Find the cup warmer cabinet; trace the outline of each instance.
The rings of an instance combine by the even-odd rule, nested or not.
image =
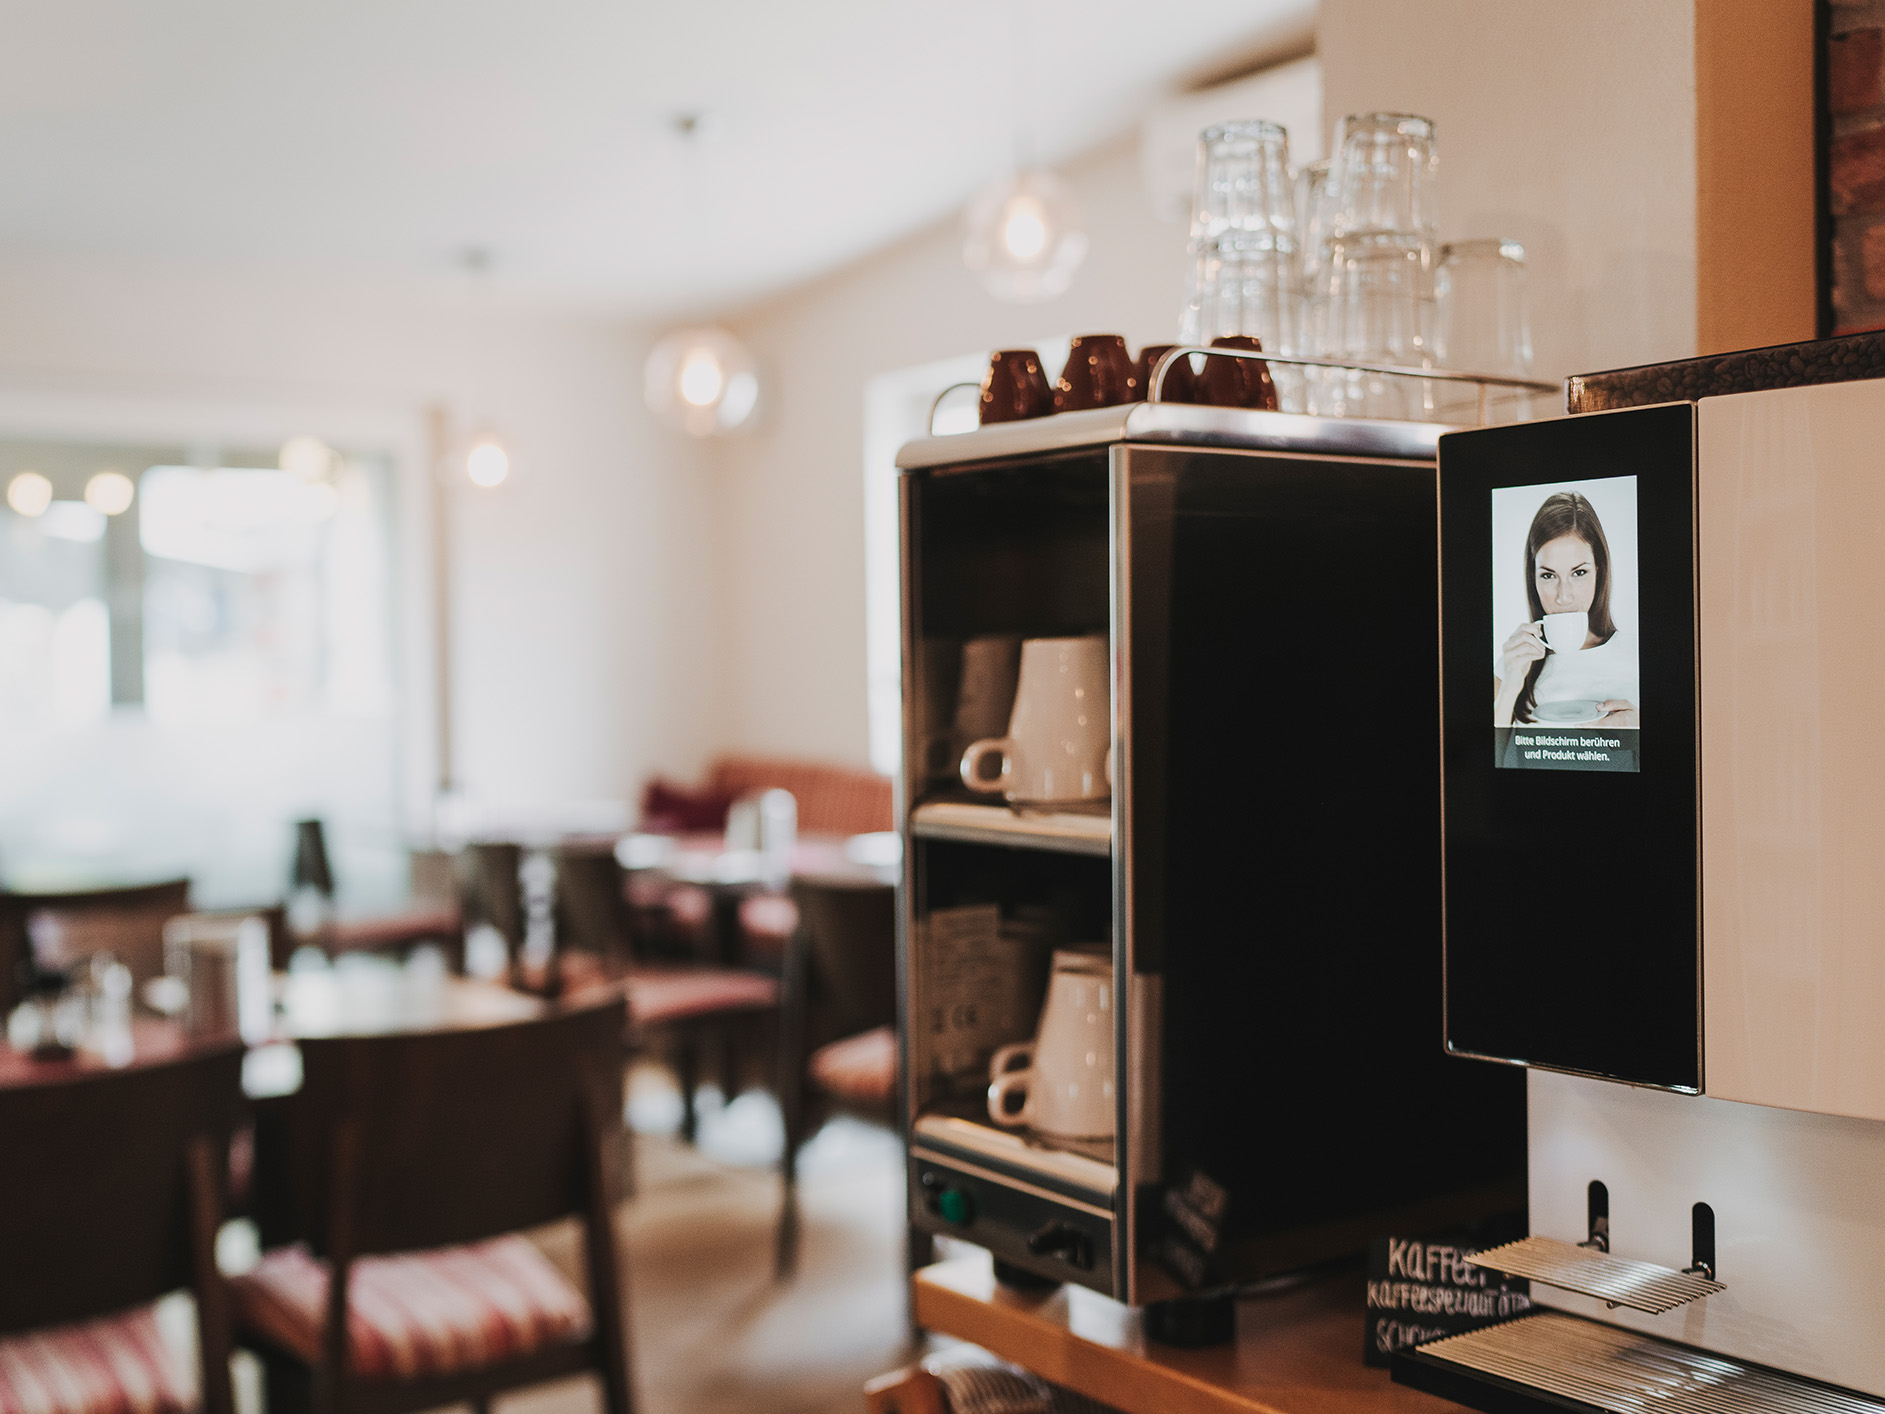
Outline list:
[[[898,805],[905,848],[899,939],[911,1224],[987,1247],[1006,1276],[1075,1282],[1137,1305],[1211,1290],[1359,1250],[1372,1238],[1522,1210],[1525,1200],[1525,1085],[1522,1073],[1446,1057],[1440,1039],[1441,972],[1434,449],[1439,427],[1151,403],[1068,414],[913,442],[900,452],[905,750]],[[1106,635],[1112,667],[1111,801],[1097,810],[1030,813],[963,789],[938,738],[965,642],[981,636],[1056,637]],[[987,1113],[989,1050],[1029,1036],[1053,947],[1110,941],[1114,986],[1115,1138],[1058,1143],[996,1126]],[[968,960],[950,931],[977,907],[999,917],[1001,947]]]

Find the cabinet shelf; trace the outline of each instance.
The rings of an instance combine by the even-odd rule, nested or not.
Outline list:
[[[1019,813],[1005,806],[943,800],[917,805],[911,816],[911,833],[918,838],[1036,849],[1109,858],[1112,847],[1112,824],[1111,815],[1071,812]]]

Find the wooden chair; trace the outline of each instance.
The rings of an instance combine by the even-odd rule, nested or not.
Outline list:
[[[683,1100],[682,1137],[691,1143],[697,1134],[696,1094],[705,1055],[719,1055],[723,1094],[730,1098],[740,1090],[747,1051],[762,1054],[778,1013],[780,981],[756,969],[712,963],[649,959],[640,946],[626,898],[624,873],[610,848],[566,848],[557,853],[557,962],[554,985],[573,997],[616,990],[628,1000],[630,1049],[658,1051],[671,1059]]]
[[[17,1005],[20,965],[31,955],[47,966],[66,968],[100,952],[109,952],[128,967],[138,985],[164,972],[162,929],[168,918],[189,911],[190,881],[184,878],[140,886],[50,893],[0,893],[0,1015]]]
[[[0,1396],[0,1409],[45,1409],[47,1414],[96,1414],[142,1408],[165,1414],[191,1407],[191,1387],[204,1414],[233,1414],[228,1309],[213,1250],[223,1211],[222,1180],[231,1129],[242,1101],[239,1048],[231,1044],[173,1060],[0,1088]],[[186,1286],[196,1295],[199,1376],[178,1369],[163,1347],[150,1302]],[[13,1385],[23,1377],[38,1388]]]
[[[895,955],[895,893],[888,884],[802,878],[791,883],[800,923],[787,952],[778,1085],[784,1130],[781,1170],[783,1194],[776,1255],[777,1272],[783,1277],[795,1269],[799,1231],[796,1185],[797,1151],[832,1113],[845,1112],[895,1127],[898,1121]],[[910,1238],[911,1269],[929,1260],[928,1240],[912,1228]]]
[[[315,1409],[324,1414],[393,1414],[469,1401],[482,1411],[493,1394],[589,1369],[600,1373],[606,1414],[632,1414],[623,1289],[612,1217],[616,1141],[622,1114],[622,1003],[615,1001],[518,1023],[468,1030],[303,1041],[303,1089],[292,1100],[258,1119],[255,1206],[267,1253],[258,1267],[232,1283],[239,1335],[264,1361],[270,1414]],[[583,1218],[587,1300],[518,1232],[573,1214]]]

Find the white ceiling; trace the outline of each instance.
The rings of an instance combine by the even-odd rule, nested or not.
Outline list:
[[[1012,162],[1018,130],[1041,158],[1055,162],[1126,131],[1179,82],[1300,39],[1313,20],[1313,0],[738,0],[165,0],[5,0],[0,5],[0,247],[250,263],[425,281],[450,279],[467,247],[491,251],[494,287],[507,293],[651,315],[739,302],[827,270],[944,215]],[[677,137],[672,119],[696,109],[710,115],[704,138]]]

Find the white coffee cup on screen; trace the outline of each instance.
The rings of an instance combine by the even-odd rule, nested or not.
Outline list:
[[[1113,978],[1110,958],[1099,948],[1056,949],[1036,1039],[1001,1047],[991,1059],[988,1110],[992,1120],[1005,1127],[1030,1129],[1052,1137],[1072,1139],[1105,1139],[1116,1133]]]
[[[1583,650],[1589,634],[1589,614],[1585,611],[1546,614],[1539,622],[1542,637],[1549,648],[1555,653],[1569,653]]]
[[[1106,799],[1110,794],[1108,756],[1111,743],[1110,663],[1108,641],[1104,634],[1079,637],[1030,639],[1021,644],[1019,680],[1006,736],[973,741],[962,755],[961,779],[970,789],[984,793],[999,793],[1015,804],[1065,803]],[[988,761],[1000,757],[999,772],[988,771]]]

